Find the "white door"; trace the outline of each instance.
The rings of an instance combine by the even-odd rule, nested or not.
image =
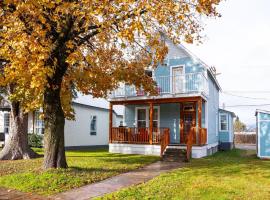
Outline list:
[[[183,93],[184,91],[184,76],[183,67],[181,66],[177,67],[173,67],[172,70],[172,87],[173,93]]]

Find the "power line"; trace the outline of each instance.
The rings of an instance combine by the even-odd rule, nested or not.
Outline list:
[[[270,90],[226,90],[228,91],[224,91],[222,92],[229,93],[261,93],[265,94],[266,93],[270,93]]]
[[[270,102],[270,99],[266,98],[261,98],[253,97],[245,96],[237,95],[227,92],[223,91],[224,94],[237,97],[249,99],[258,100],[269,100]]]
[[[253,107],[266,106],[270,106],[270,104],[248,104],[250,105],[246,104],[247,105],[243,104],[241,105],[226,105],[226,107]]]

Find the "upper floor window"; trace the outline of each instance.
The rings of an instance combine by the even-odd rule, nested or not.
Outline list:
[[[44,134],[44,121],[41,117],[42,113],[38,111],[35,111],[34,122],[34,129],[35,127],[34,133],[37,134]]]
[[[223,113],[222,115],[222,112],[219,116],[219,130],[222,131],[228,131],[228,115]]]
[[[97,120],[97,116],[94,115],[90,117],[90,135],[97,135],[97,124],[96,126]]]

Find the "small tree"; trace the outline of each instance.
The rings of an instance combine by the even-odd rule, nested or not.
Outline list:
[[[45,125],[45,151],[44,168],[67,167],[64,148],[64,129],[65,117],[71,117],[72,113],[71,101],[74,89],[85,94],[91,93],[94,97],[106,97],[109,91],[117,88],[119,82],[133,84],[138,88],[143,87],[145,91],[155,95],[153,80],[144,73],[145,68],[151,65],[155,67],[157,63],[162,61],[167,53],[167,48],[161,36],[160,31],[176,43],[182,41],[192,42],[200,39],[201,24],[200,22],[201,16],[219,16],[215,8],[221,0],[170,0],[166,1],[154,0],[149,1],[143,0],[119,0],[115,1],[103,0],[94,1],[88,0],[59,0],[55,1],[41,0],[9,0],[1,2],[0,19],[3,28],[0,36],[3,40],[0,54],[11,61],[5,71],[5,83],[16,81],[17,85],[15,93],[11,98],[19,99],[26,111],[43,105]]]
[[[240,121],[239,117],[237,116],[234,123],[234,132],[241,132],[246,131],[246,124],[244,124],[244,123]]]

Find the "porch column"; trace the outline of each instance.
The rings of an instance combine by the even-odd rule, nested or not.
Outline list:
[[[149,143],[152,144],[153,142],[153,103],[150,103],[149,118]]]
[[[202,122],[202,101],[201,97],[198,101],[198,128],[199,142],[198,140],[199,144],[200,146],[202,142],[201,134]]]
[[[110,103],[109,108],[109,143],[112,143],[112,129],[113,115],[113,105],[114,104]]]

